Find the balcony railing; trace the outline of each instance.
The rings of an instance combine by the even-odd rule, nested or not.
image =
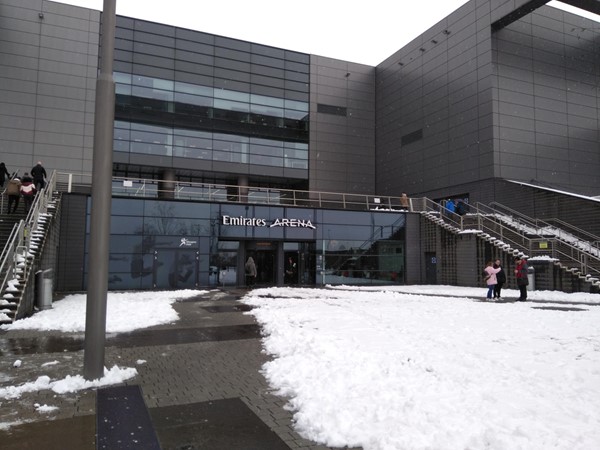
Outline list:
[[[443,205],[426,198],[410,198],[407,207],[400,197],[269,188],[233,185],[117,177],[112,177],[112,196],[123,197],[150,198],[213,202],[233,202],[300,207],[354,210],[404,211],[425,213],[440,219],[446,227],[457,232],[476,231],[493,236],[510,247],[530,256],[546,255],[557,259],[566,266],[576,268],[589,277],[600,280],[600,259],[598,255],[597,238],[578,230],[579,237],[573,238],[573,231],[568,224],[558,221],[533,219],[499,204],[486,205],[478,203],[470,206],[470,213],[461,215],[447,211]],[[89,191],[91,183],[91,174],[57,173],[57,190],[65,192],[82,189]],[[545,246],[539,246],[542,240]]]
[[[403,208],[400,197],[316,191],[311,191],[219,184],[144,179],[138,178],[112,177],[112,196],[123,197],[150,198],[213,202],[235,202],[272,205],[357,210],[409,210],[408,206]],[[63,192],[89,191],[91,183],[91,174],[84,174],[62,173],[58,172],[57,177],[57,189]]]

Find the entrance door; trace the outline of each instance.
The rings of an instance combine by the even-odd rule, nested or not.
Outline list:
[[[153,287],[160,289],[185,289],[197,287],[198,279],[198,251],[187,249],[158,249],[154,253]]]
[[[275,258],[276,252],[271,250],[260,250],[253,252],[253,256],[257,269],[257,273],[256,284],[261,285],[276,285],[275,269],[276,267]]]
[[[304,272],[299,270],[299,251],[285,251],[284,254],[284,283],[287,285],[295,285],[299,283],[299,274]]]
[[[437,284],[437,260],[435,252],[425,252],[426,266],[426,284]]]

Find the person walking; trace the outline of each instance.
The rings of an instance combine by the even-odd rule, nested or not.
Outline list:
[[[514,270],[518,287],[520,292],[520,295],[517,301],[527,301],[528,272],[528,267],[526,257],[515,258],[516,266]]]
[[[245,264],[245,268],[246,284],[247,287],[252,288],[254,285],[257,273],[257,271],[255,263],[252,257],[250,256]]]
[[[28,213],[31,207],[34,198],[36,193],[36,189],[33,183],[32,179],[26,171],[21,181],[20,192],[22,196],[24,201],[25,213]]]
[[[501,300],[501,292],[502,288],[506,281],[506,274],[502,268],[500,259],[496,259],[493,268],[500,268],[500,271],[496,274],[497,282],[494,288],[494,298],[500,300]]]
[[[4,184],[7,179],[10,179],[10,174],[7,169],[4,162],[0,162],[0,187],[4,187]]]
[[[297,282],[297,267],[296,263],[291,256],[288,259],[288,261],[287,266],[285,272],[285,280],[286,284],[296,284]]]
[[[489,300],[493,300],[493,295],[494,289],[497,283],[497,279],[496,274],[502,269],[498,268],[494,268],[492,261],[488,261],[484,270],[485,275],[484,279],[486,283],[488,289],[486,298]]]
[[[8,198],[8,207],[7,214],[14,214],[18,207],[20,199],[21,191],[20,192],[21,186],[21,180],[17,177],[15,177],[9,181],[7,185],[6,191]]]
[[[45,187],[47,175],[44,167],[43,166],[41,161],[38,161],[36,165],[31,169],[31,175],[33,179],[34,184],[37,191],[41,191]]]
[[[400,202],[400,206],[404,209],[408,209],[409,207],[409,199],[406,193],[404,192],[401,193]]]

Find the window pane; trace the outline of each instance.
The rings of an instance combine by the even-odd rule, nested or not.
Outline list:
[[[255,105],[261,105],[272,106],[278,108],[284,108],[284,100],[279,98],[272,97],[254,94],[250,95],[250,102]]]
[[[215,98],[214,103],[214,107],[217,108],[231,111],[235,111],[248,112],[249,110],[249,103],[243,103],[226,100],[223,100]]]
[[[209,97],[212,98],[213,94],[213,88],[211,87],[180,82],[175,82],[175,91],[178,92]]]
[[[214,97],[217,98],[231,100],[248,103],[250,100],[250,94],[242,92],[235,91],[223,89],[214,89]]]

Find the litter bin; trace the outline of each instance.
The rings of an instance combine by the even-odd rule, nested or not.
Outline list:
[[[534,291],[535,289],[535,271],[534,267],[530,266],[529,265],[527,271],[528,283],[527,290],[530,291]]]
[[[52,269],[47,269],[45,270],[41,270],[35,273],[36,291],[36,305],[39,310],[52,309],[52,292],[53,288],[52,283]]]

